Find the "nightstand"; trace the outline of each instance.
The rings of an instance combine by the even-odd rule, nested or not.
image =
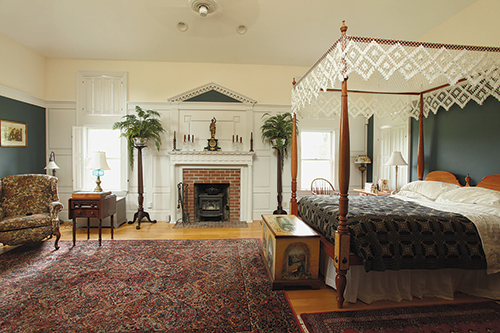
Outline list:
[[[374,193],[361,189],[354,189],[354,191],[359,192],[359,196],[389,196],[390,194],[390,192],[382,192]]]

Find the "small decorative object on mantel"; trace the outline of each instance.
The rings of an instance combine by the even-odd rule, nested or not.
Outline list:
[[[218,145],[218,139],[215,138],[216,128],[216,119],[217,118],[213,117],[210,124],[209,129],[211,133],[211,138],[206,140],[208,141],[208,146],[204,148],[204,151],[221,151],[221,149]]]
[[[183,147],[185,151],[194,151],[195,136],[190,134],[186,135],[184,135],[184,143]]]
[[[180,150],[178,149],[177,148],[177,142],[176,135],[176,131],[174,131],[173,142],[173,149],[171,150],[176,151]]]
[[[243,145],[242,141],[242,137],[238,135],[236,135],[236,139],[235,141],[235,137],[233,134],[232,149],[234,151],[242,151]]]
[[[253,132],[251,132],[250,145],[250,150],[248,151],[253,152],[254,152],[253,147]]]

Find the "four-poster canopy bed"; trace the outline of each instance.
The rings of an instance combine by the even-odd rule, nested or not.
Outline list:
[[[456,103],[462,107],[472,99],[480,105],[487,97],[493,96],[500,101],[500,48],[452,45],[403,41],[350,36],[346,34],[347,28],[343,22],[340,37],[294,86],[292,92],[292,111],[294,115],[294,133],[292,143],[292,176],[291,213],[298,216],[297,187],[297,178],[298,168],[295,123],[296,115],[315,117],[340,115],[339,166],[338,180],[340,196],[337,200],[338,212],[338,226],[334,232],[333,245],[323,237],[325,248],[328,255],[333,258],[337,274],[335,280],[337,291],[337,300],[339,307],[343,306],[347,271],[350,265],[351,245],[351,237],[348,225],[348,198],[350,170],[349,116],[361,115],[367,118],[372,116],[411,117],[420,119],[418,159],[418,179],[423,180],[424,159],[423,142],[423,118],[431,112],[436,113],[440,106],[447,110]]]

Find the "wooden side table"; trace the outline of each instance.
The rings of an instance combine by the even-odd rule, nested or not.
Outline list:
[[[110,215],[111,223],[111,239],[114,239],[113,216],[116,212],[116,195],[109,192],[76,192],[69,200],[69,218],[73,220],[73,246],[76,246],[76,218],[83,217],[87,218],[87,239],[90,239],[90,218],[97,218],[99,221],[99,246],[101,246],[102,240],[102,220]]]
[[[265,264],[271,279],[272,289],[279,289],[289,286],[309,286],[314,289],[319,289],[321,284],[319,277],[319,267],[320,235],[299,218],[293,215],[262,215],[263,221],[263,227],[262,252]]]
[[[390,195],[390,192],[382,192],[374,193],[361,189],[354,189],[354,191],[359,192],[359,195],[362,196],[386,196]]]

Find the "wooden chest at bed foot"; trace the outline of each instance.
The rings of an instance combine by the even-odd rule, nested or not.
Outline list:
[[[273,289],[280,289],[290,286],[309,286],[314,289],[320,289],[321,282],[318,277],[319,265],[320,235],[299,218],[293,215],[262,215],[263,221],[262,253],[265,264],[269,274]]]

